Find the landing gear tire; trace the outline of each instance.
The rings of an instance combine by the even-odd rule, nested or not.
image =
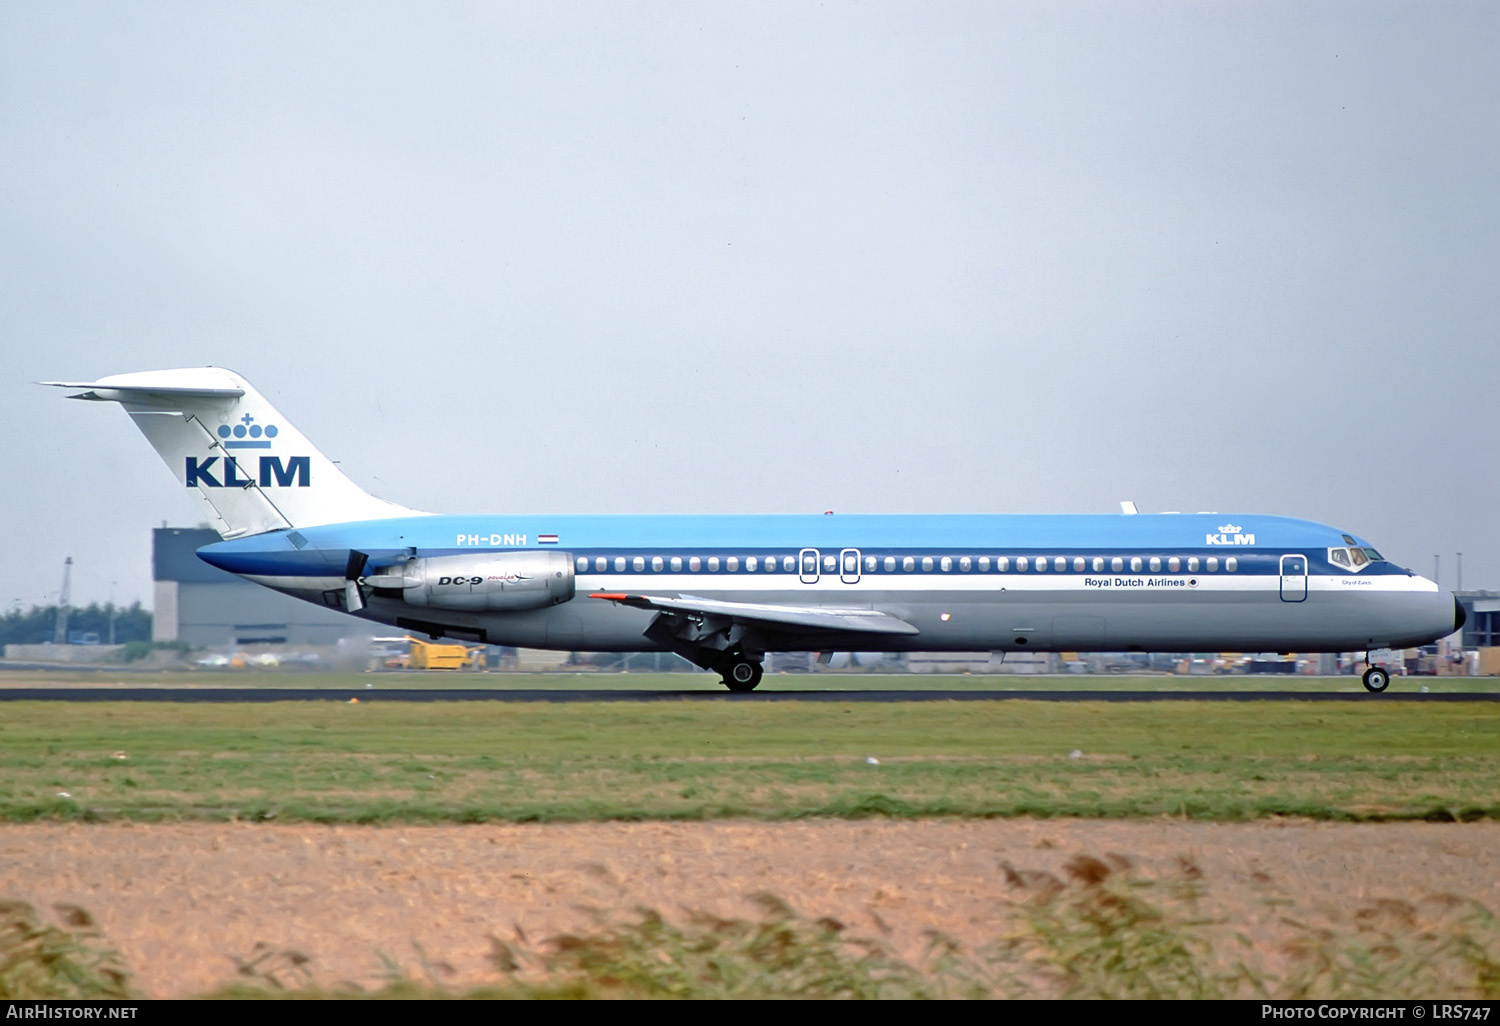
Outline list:
[[[1369,692],[1376,693],[1384,692],[1388,688],[1390,681],[1390,673],[1382,667],[1370,667],[1364,673],[1362,679],[1364,686]]]
[[[763,668],[760,663],[745,659],[740,659],[732,662],[723,673],[723,682],[730,691],[736,693],[747,693],[753,691],[761,681],[763,674]]]

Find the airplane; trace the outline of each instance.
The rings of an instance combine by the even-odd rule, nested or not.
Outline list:
[[[184,487],[196,493],[223,540],[197,550],[207,563],[288,595],[410,632],[496,644],[571,651],[673,652],[718,675],[732,693],[754,690],[768,652],[886,651],[1190,651],[1367,652],[1364,687],[1382,693],[1391,681],[1387,668],[1368,664],[1369,649],[1417,647],[1460,630],[1467,614],[1449,590],[1387,560],[1359,535],[1310,521],[1277,516],[1204,514],[1004,515],[438,515],[375,498],[352,481],[239,374],[208,367],[118,374],[90,382],[42,382],[75,391],[69,398],[120,403]]]

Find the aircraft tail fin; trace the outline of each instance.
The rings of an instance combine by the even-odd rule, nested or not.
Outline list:
[[[244,379],[227,369],[209,367],[120,374],[89,382],[42,382],[47,385],[80,390],[69,398],[120,403],[184,487],[195,490],[220,534],[227,539],[273,530],[358,520],[420,515],[418,511],[371,496],[342,473]]]

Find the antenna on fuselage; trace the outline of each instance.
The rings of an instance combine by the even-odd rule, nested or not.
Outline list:
[[[1121,500],[1120,505],[1122,514],[1127,515],[1138,515],[1138,510],[1135,503],[1129,500]]]

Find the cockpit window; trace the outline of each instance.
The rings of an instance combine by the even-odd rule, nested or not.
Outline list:
[[[1342,548],[1333,548],[1329,550],[1331,562],[1346,567],[1350,567],[1351,563],[1348,551]]]
[[[1356,539],[1346,534],[1342,534],[1342,538],[1345,544],[1352,546],[1357,545]]]
[[[1370,561],[1381,561],[1383,557],[1375,549],[1367,547],[1361,550]]]
[[[1354,567],[1361,567],[1365,565],[1369,562],[1362,549],[1356,548],[1350,550],[1350,554],[1352,558]]]

